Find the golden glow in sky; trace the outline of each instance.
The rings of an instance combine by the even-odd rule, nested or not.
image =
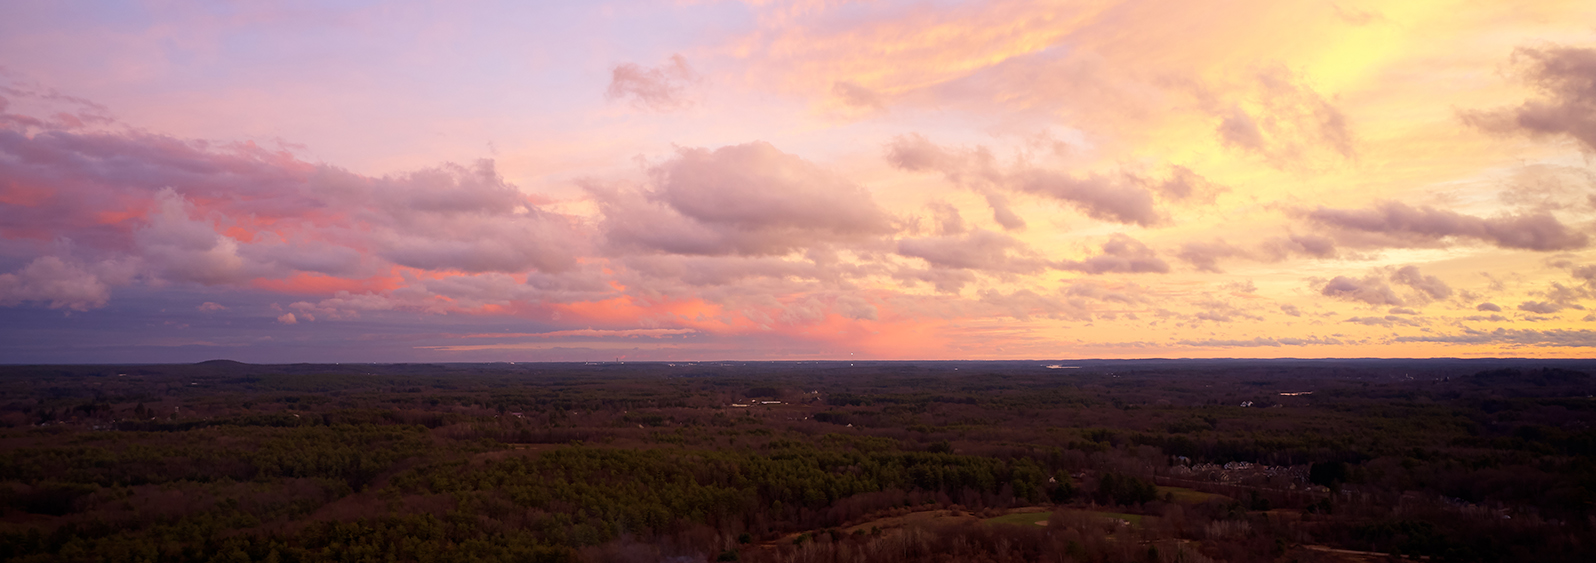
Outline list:
[[[1588,357],[1596,342],[1596,42],[1596,7],[1588,2],[703,2],[108,3],[93,11],[45,2],[0,5],[0,334],[0,361],[424,361],[656,359],[953,359],[1165,357]]]

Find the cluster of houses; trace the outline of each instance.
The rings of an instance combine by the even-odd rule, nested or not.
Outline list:
[[[1303,490],[1315,492],[1329,492],[1328,488],[1308,483],[1309,465],[1277,466],[1256,464],[1242,461],[1229,462],[1222,465],[1210,463],[1194,464],[1188,465],[1191,460],[1178,457],[1177,461],[1184,459],[1186,463],[1178,464],[1168,470],[1167,475],[1179,479],[1225,483],[1250,486],[1261,486],[1291,490]]]

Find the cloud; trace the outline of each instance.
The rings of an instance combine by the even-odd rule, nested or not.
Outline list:
[[[1436,276],[1428,276],[1421,273],[1417,266],[1408,265],[1395,269],[1385,268],[1362,278],[1337,276],[1317,287],[1322,295],[1343,300],[1361,302],[1376,306],[1389,306],[1400,307],[1412,305],[1422,305],[1431,301],[1451,297],[1452,289]],[[1390,283],[1395,283],[1413,289],[1405,296],[1400,296]]]
[[[1204,347],[1233,348],[1299,346],[1328,345],[1344,345],[1344,341],[1334,338],[1313,336],[1306,338],[1282,338],[1260,337],[1246,340],[1228,339],[1180,340],[1175,343],[1183,346]]]
[[[961,235],[902,239],[898,243],[898,253],[905,256],[919,258],[936,267],[1007,273],[1037,273],[1046,269],[1047,264],[1020,241],[1008,235],[982,229],[977,229],[967,234]]]
[[[962,234],[967,231],[967,227],[960,213],[956,207],[945,203],[936,202],[929,205],[936,220],[938,235],[955,235]]]
[[[290,325],[298,324],[299,321],[294,313],[286,313],[277,317],[276,321],[281,324]]]
[[[685,328],[650,328],[646,329],[581,329],[563,330],[535,333],[476,333],[464,335],[465,338],[525,338],[529,337],[542,338],[573,337],[620,337],[633,338],[637,337],[660,338],[671,336],[680,336],[698,334],[697,330]]]
[[[1228,103],[1212,98],[1206,100],[1218,122],[1214,130],[1222,144],[1233,149],[1258,155],[1277,167],[1301,164],[1316,153],[1328,152],[1343,158],[1355,157],[1353,137],[1346,116],[1329,100],[1312,89],[1283,67],[1273,67],[1255,74],[1253,83],[1243,90],[1245,97]]]
[[[1576,279],[1580,279],[1588,284],[1596,283],[1596,265],[1586,265],[1575,267],[1571,269],[1571,273]]]
[[[1122,233],[1115,233],[1104,243],[1101,254],[1079,261],[1061,261],[1056,265],[1060,269],[1078,271],[1090,274],[1121,273],[1167,273],[1170,269],[1166,262],[1157,257],[1155,252],[1144,244]]]
[[[1118,303],[1124,305],[1139,305],[1152,304],[1154,300],[1143,287],[1133,283],[1113,283],[1090,279],[1071,280],[1061,290],[1064,295],[1074,298],[1083,298],[1112,303]]]
[[[376,227],[369,240],[379,256],[398,264],[423,269],[443,269],[478,272],[562,271],[575,265],[577,254],[587,250],[574,219],[539,209],[527,195],[504,181],[491,160],[481,159],[469,166],[446,164],[405,174],[377,179],[367,188],[353,194],[355,201],[345,202]]]
[[[1224,322],[1224,323],[1235,322],[1238,318],[1262,322],[1263,318],[1244,309],[1222,300],[1214,299],[1204,299],[1192,303],[1200,310],[1191,316],[1194,320],[1201,321]]]
[[[445,164],[395,175],[365,176],[325,164],[306,163],[285,150],[269,150],[253,143],[214,143],[152,134],[129,129],[42,126],[28,134],[0,125],[0,240],[72,241],[59,257],[35,257],[35,263],[2,279],[0,305],[40,302],[79,311],[105,306],[112,287],[140,281],[155,287],[192,283],[326,295],[339,291],[376,292],[389,306],[428,311],[464,310],[470,299],[443,305],[447,298],[425,288],[459,282],[396,274],[407,269],[446,274],[481,273],[555,274],[574,268],[577,255],[592,255],[583,221],[542,209],[537,201],[500,177],[492,161],[482,160],[469,165]],[[546,294],[512,281],[506,296],[533,299]],[[335,319],[355,310],[330,308],[314,312]],[[302,311],[297,320],[312,320],[311,311]]]
[[[635,107],[657,111],[670,111],[683,108],[693,103],[686,95],[686,88],[699,80],[699,76],[691,69],[684,57],[676,53],[657,67],[646,67],[633,63],[620,64],[612,69],[612,77],[605,96],[612,100],[628,99]]]
[[[1075,175],[1039,169],[1019,171],[1013,177],[1012,184],[1018,191],[1047,197],[1069,203],[1088,216],[1099,220],[1144,226],[1150,226],[1163,222],[1164,216],[1156,209],[1152,193],[1139,178],[1125,175]]]
[[[1479,311],[1502,312],[1502,308],[1498,305],[1489,302],[1485,302],[1480,304],[1476,307],[1476,310]]]
[[[1363,209],[1341,209],[1320,207],[1306,213],[1307,218],[1320,224],[1346,231],[1376,235],[1384,238],[1371,243],[1401,246],[1432,244],[1449,237],[1473,238],[1491,243],[1500,247],[1541,251],[1581,249],[1588,245],[1589,237],[1564,225],[1551,215],[1543,213],[1498,216],[1494,218],[1482,218],[1429,207],[1415,208],[1399,202],[1388,201]]]
[[[1403,336],[1394,338],[1393,342],[1425,342],[1472,345],[1489,344],[1498,344],[1515,346],[1580,347],[1596,347],[1596,332],[1587,329],[1573,330],[1558,329],[1548,330],[1516,329],[1497,328],[1491,331],[1481,331],[1473,329],[1465,329],[1461,334],[1441,335]]]
[[[1205,203],[1213,203],[1219,194],[1228,191],[1227,187],[1216,184],[1197,174],[1185,166],[1172,166],[1170,178],[1153,184],[1153,189],[1166,199],[1173,201],[1185,201],[1190,200]]]
[[[1281,311],[1286,314],[1293,317],[1300,317],[1302,314],[1300,310],[1297,306],[1290,304],[1283,304],[1279,307]]]
[[[1428,298],[1436,300],[1445,299],[1453,295],[1450,287],[1436,276],[1427,276],[1420,273],[1418,267],[1413,265],[1406,265],[1393,272],[1390,277],[1391,281],[1405,285],[1417,290]]]
[[[1546,164],[1529,164],[1518,167],[1507,181],[1507,186],[1497,195],[1501,202],[1519,209],[1540,213],[1559,211],[1586,211],[1596,206],[1596,171],[1581,167]]]
[[[901,280],[908,280],[926,282],[933,284],[937,291],[943,293],[957,293],[967,284],[974,283],[978,279],[972,271],[961,269],[930,268],[926,269],[904,269],[893,273],[894,278]]]
[[[1514,52],[1513,60],[1520,68],[1523,78],[1542,93],[1542,99],[1528,100],[1517,108],[1464,112],[1462,116],[1465,122],[1488,131],[1522,133],[1538,137],[1567,135],[1581,144],[1586,151],[1596,151],[1596,49],[1557,46],[1544,48],[1519,48]]]
[[[1213,201],[1213,197],[1224,189],[1185,167],[1171,167],[1168,178],[1158,179],[1122,171],[1108,174],[1079,174],[1047,169],[1020,162],[1008,167],[1000,165],[990,151],[983,147],[966,149],[939,146],[920,134],[900,135],[887,145],[886,160],[901,170],[938,172],[953,183],[985,195],[994,212],[994,219],[1006,228],[1019,228],[1024,224],[1011,210],[1001,192],[1028,194],[1066,203],[1089,217],[1109,222],[1150,226],[1164,222],[1165,216],[1157,207],[1158,196],[1170,201]]]
[[[674,158],[651,169],[652,186],[640,191],[588,186],[603,212],[603,230],[612,247],[688,255],[775,255],[830,242],[856,242],[890,233],[893,229],[889,215],[877,205],[867,190],[848,180],[762,141],[714,149],[681,148]]]
[[[191,219],[192,209],[188,201],[168,187],[155,194],[155,211],[150,216],[147,225],[135,233],[135,239],[143,255],[164,279],[214,284],[243,281],[250,274],[265,273],[246,271],[246,261],[238,255],[239,243],[233,239],[219,235],[212,223]]]
[[[214,302],[207,301],[196,307],[196,310],[207,313],[228,310],[228,307],[219,304]]]
[[[1385,280],[1378,276],[1370,276],[1362,278],[1355,278],[1344,276],[1336,276],[1324,284],[1320,291],[1322,295],[1350,301],[1356,301],[1379,306],[1400,306],[1407,303],[1396,294]]]
[[[1200,271],[1215,273],[1223,272],[1218,266],[1218,261],[1223,258],[1249,255],[1246,251],[1222,240],[1216,240],[1208,242],[1194,241],[1183,243],[1176,255],[1177,258],[1190,264]]]
[[[1554,303],[1531,301],[1524,301],[1517,308],[1520,310],[1540,314],[1551,314],[1561,311],[1563,307]]]
[[[978,294],[982,303],[995,307],[1002,314],[1020,320],[1028,320],[1035,316],[1057,319],[1086,320],[1091,318],[1090,312],[1078,305],[1042,295],[1027,289],[1022,289],[1006,294],[996,290],[983,290]]]
[[[851,81],[839,81],[834,83],[832,93],[845,104],[851,107],[870,110],[884,110],[888,102],[882,94]]]
[[[1303,235],[1294,234],[1283,237],[1277,237],[1267,240],[1263,245],[1263,252],[1274,260],[1283,260],[1293,255],[1303,255],[1318,258],[1335,258],[1338,253],[1334,241],[1327,237],[1316,235]]]
[[[1383,317],[1363,317],[1357,316],[1348,318],[1344,322],[1373,326],[1391,327],[1395,325],[1416,326],[1421,326],[1419,322],[1399,316],[1391,315],[1387,315]]]
[[[107,262],[91,266],[86,266],[54,256],[43,256],[33,260],[16,273],[0,274],[0,305],[12,306],[27,302],[47,302],[50,308],[84,311],[105,306],[111,297],[111,285],[126,283],[131,276],[131,263]]]

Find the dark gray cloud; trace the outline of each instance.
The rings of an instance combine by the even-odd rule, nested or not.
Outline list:
[[[1490,302],[1480,303],[1475,309],[1479,311],[1502,312],[1502,308],[1498,305]]]
[[[608,98],[614,100],[627,99],[636,107],[658,111],[669,111],[689,106],[692,102],[686,94],[687,87],[699,79],[698,75],[691,69],[685,58],[678,54],[673,56],[657,67],[646,67],[633,63],[620,64],[612,69],[612,78],[606,93]]]
[[[1347,231],[1383,236],[1384,240],[1376,241],[1390,245],[1410,245],[1433,244],[1449,237],[1471,238],[1491,243],[1501,247],[1542,251],[1579,249],[1588,246],[1590,237],[1563,224],[1554,217],[1546,213],[1507,215],[1491,218],[1482,218],[1426,206],[1417,208],[1399,202],[1387,201],[1368,208],[1358,209],[1343,209],[1320,207],[1307,213],[1307,218],[1322,225]]]
[[[1525,101],[1520,107],[1485,111],[1464,112],[1462,118],[1468,123],[1489,131],[1525,133],[1534,136],[1568,136],[1580,143],[1586,151],[1596,151],[1596,49],[1566,47],[1526,48],[1515,50],[1513,60],[1520,68],[1524,79],[1540,91],[1543,98]]]
[[[1093,274],[1118,273],[1166,273],[1170,270],[1168,264],[1157,256],[1155,252],[1144,244],[1122,233],[1116,233],[1103,245],[1101,254],[1079,261],[1063,261],[1057,264],[1058,269],[1077,271]]]

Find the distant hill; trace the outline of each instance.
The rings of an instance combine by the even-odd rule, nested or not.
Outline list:
[[[195,365],[214,367],[220,367],[224,368],[231,367],[237,367],[248,366],[251,364],[225,359],[216,359],[196,363]]]

